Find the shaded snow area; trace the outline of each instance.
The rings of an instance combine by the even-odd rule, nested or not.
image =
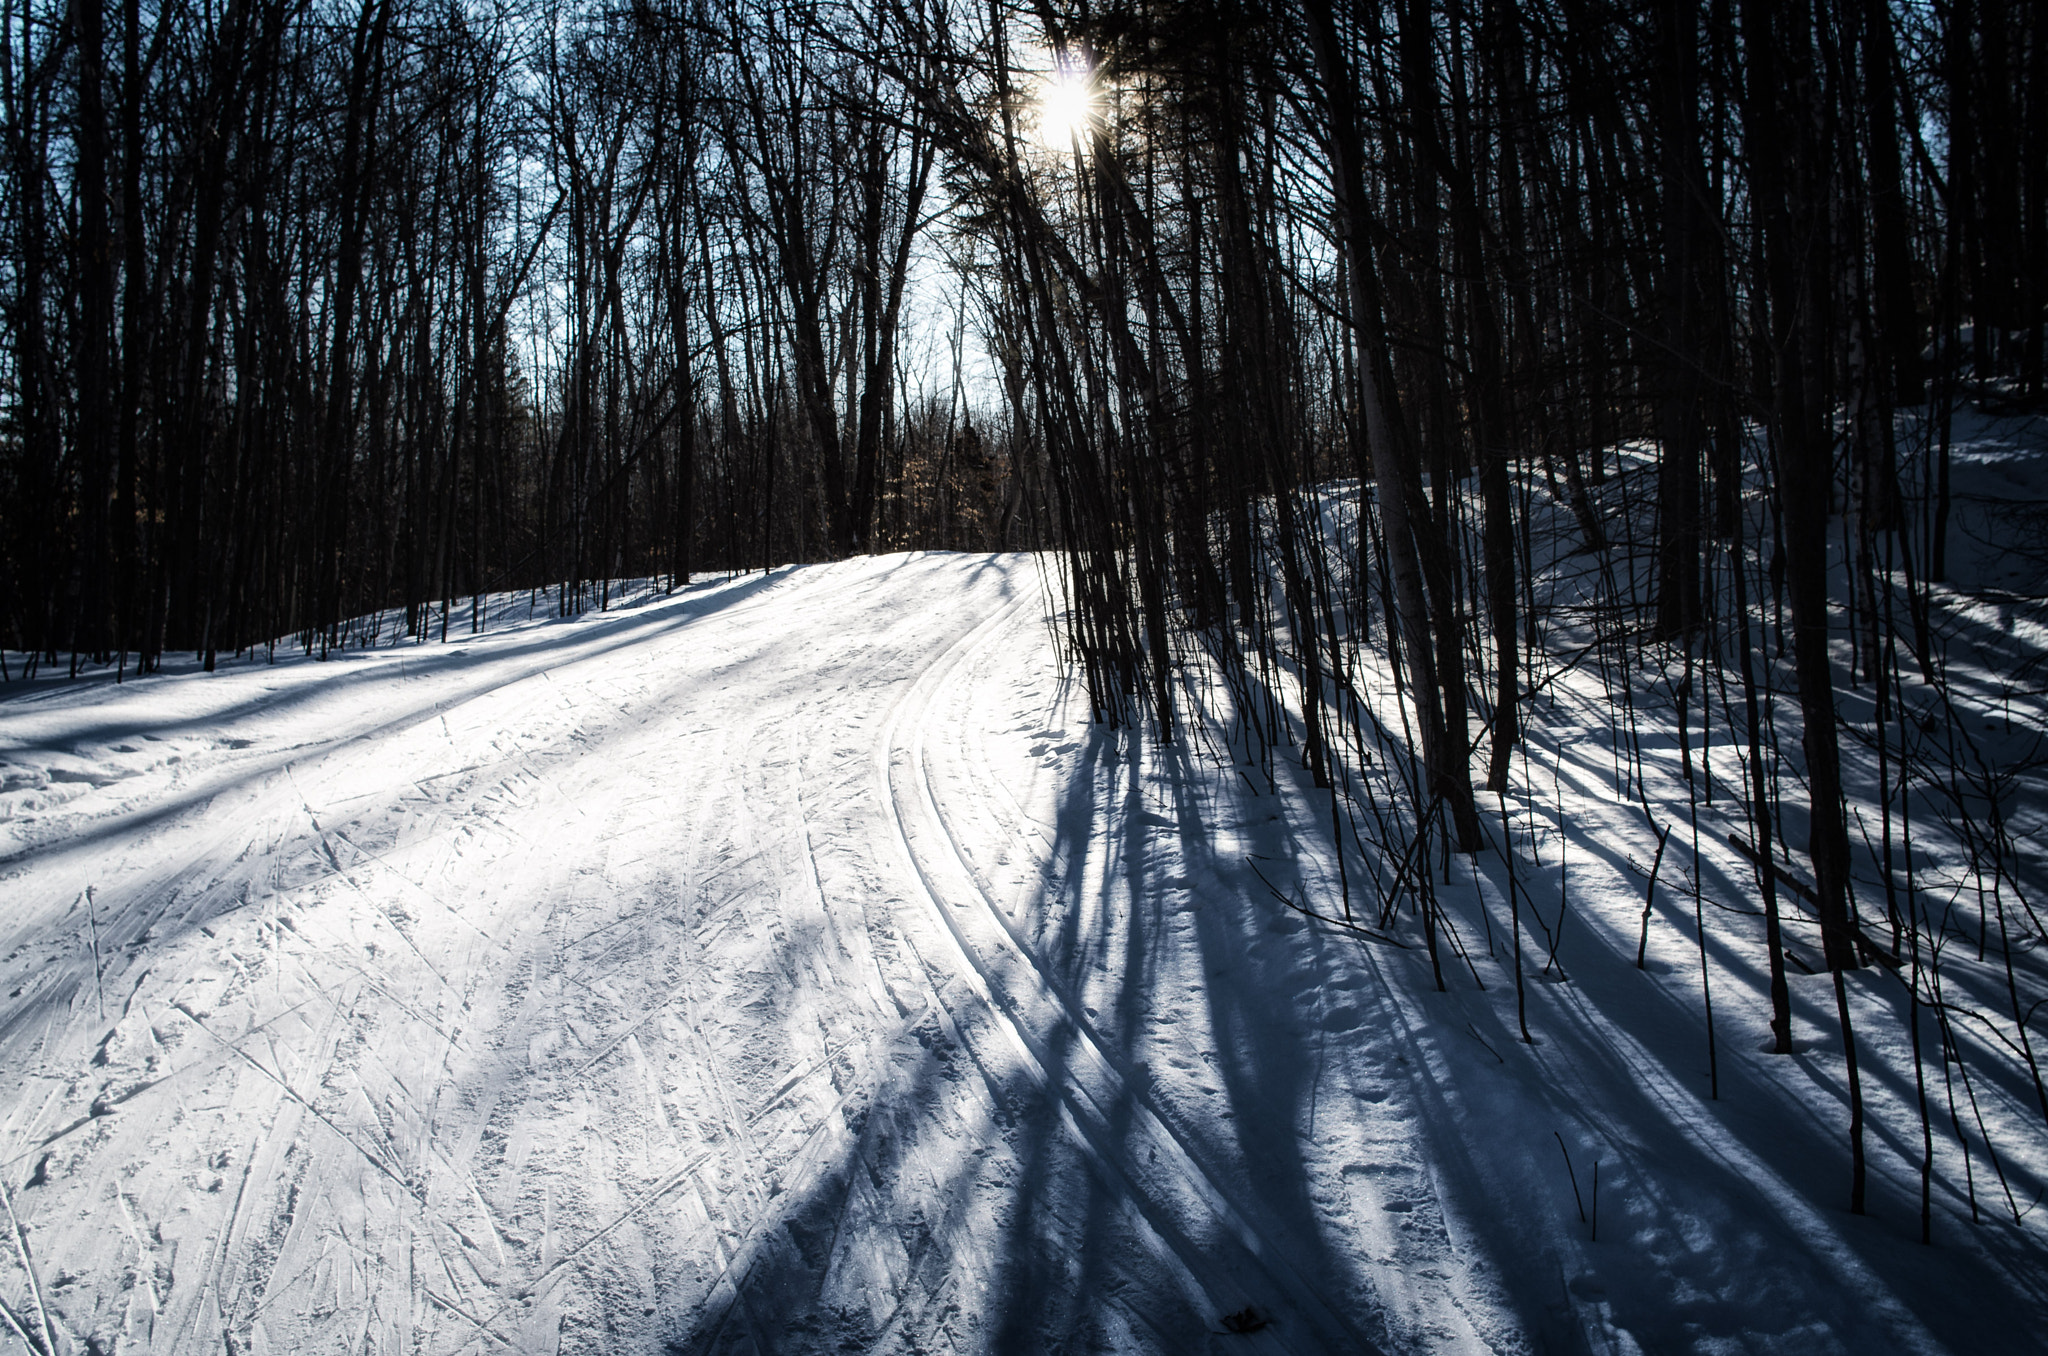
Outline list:
[[[1638,719],[1616,705],[1622,675],[1567,610],[1590,561],[1559,552],[1544,579],[1557,601],[1510,795],[1486,810],[1496,850],[1433,864],[1446,934],[1441,993],[1409,910],[1376,942],[1307,919],[1280,898],[1340,909],[1330,798],[1293,765],[1248,766],[1225,686],[1189,676],[1204,734],[1175,745],[1092,724],[1046,620],[1049,585],[1030,556],[894,555],[657,592],[629,586],[614,610],[528,620],[528,598],[495,599],[485,635],[351,650],[133,680],[16,685],[0,717],[0,1172],[13,1212],[0,1269],[12,1350],[206,1352],[1994,1352],[2039,1350],[2048,1308],[2042,1117],[2006,1027],[1956,1022],[1964,1063],[1945,1066],[1926,1016],[1935,1246],[1919,1244],[1920,1131],[1904,982],[1882,965],[1849,975],[1870,1125],[1871,1212],[1849,1215],[1846,1089],[1831,981],[1792,971],[1796,1054],[1773,1057],[1755,877],[1726,839],[1748,829],[1718,690],[1707,751],[1716,790],[1692,818],[1676,737],[1649,680]],[[2040,900],[2041,579],[1958,573],[1935,597],[1954,705],[1926,716],[2004,772],[2008,892]],[[1948,1000],[1999,1015],[2006,957],[1972,935],[1948,941]],[[1981,465],[1957,449],[1958,486],[1989,469],[2036,496],[2048,478],[1987,432]],[[1917,888],[1953,896],[1963,865],[1929,809]],[[1516,1015],[1510,888],[1522,915],[1528,1045]],[[1817,964],[1819,935],[1788,891],[1788,946]],[[1669,834],[1636,968],[1654,838],[1642,801]],[[2023,992],[2048,992],[2036,951],[2012,955]],[[1860,908],[1884,917],[1870,864],[1858,858]],[[1369,873],[1352,851],[1344,882],[1369,914]],[[1851,782],[1875,756],[1843,736]],[[1787,834],[1804,795],[1787,768]]]

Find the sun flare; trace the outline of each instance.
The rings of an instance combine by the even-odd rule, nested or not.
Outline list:
[[[1086,72],[1062,71],[1048,79],[1039,99],[1038,135],[1041,141],[1051,150],[1064,151],[1071,149],[1076,138],[1084,140],[1097,115],[1096,92]]]

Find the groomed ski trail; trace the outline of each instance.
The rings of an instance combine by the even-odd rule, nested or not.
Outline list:
[[[1234,1060],[1203,1014],[1218,1005],[1193,934],[1152,933],[1158,1017],[1109,1037],[1082,990],[1015,909],[1110,937],[1158,902],[1120,877],[1079,893],[1073,862],[1133,827],[1084,788],[1108,745],[1060,682],[1032,558],[925,555],[788,570],[464,641],[95,687],[43,688],[0,706],[0,756],[42,784],[4,803],[0,1153],[59,1348],[371,1352],[674,1351],[1355,1350],[1494,1347],[1453,1311],[1483,1303],[1439,1229],[1357,1228],[1337,1108],[1389,1112],[1332,1081],[1312,1102],[1262,1109],[1172,1050]],[[1331,1037],[1284,994],[1258,1020],[1297,1070]],[[1241,1139],[1223,1102],[1254,1124],[1324,1116],[1328,1154]],[[1257,950],[1267,919],[1230,880],[1190,883]],[[1375,1132],[1390,1173],[1419,1155],[1396,1115]],[[33,1289],[17,1264],[0,1295],[36,1323]],[[1245,1308],[1265,1326],[1227,1334]]]

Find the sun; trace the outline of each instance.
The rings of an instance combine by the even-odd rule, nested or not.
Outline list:
[[[1096,104],[1097,95],[1092,81],[1086,71],[1060,70],[1048,78],[1039,96],[1038,137],[1045,146],[1056,151],[1069,151],[1077,138],[1084,143],[1099,114]]]

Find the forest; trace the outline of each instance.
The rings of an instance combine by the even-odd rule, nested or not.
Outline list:
[[[1421,947],[1441,991],[1481,944],[1438,897],[1458,858],[1512,840],[1538,723],[1566,675],[1599,672],[1615,759],[1607,792],[1648,827],[1642,944],[1661,883],[1699,908],[1702,805],[1735,821],[1778,1054],[1795,1051],[1791,979],[1830,974],[1850,1171],[1834,1204],[1865,1210],[1867,1137],[1898,1137],[1919,1165],[1919,1238],[1935,1237],[1936,1139],[1959,1148],[1971,1212],[2021,1221],[2047,1132],[2041,847],[2013,825],[2041,804],[2048,501],[1971,499],[1958,450],[1985,419],[2037,419],[2048,396],[2048,8],[2007,0],[180,0],[7,0],[0,7],[0,651],[9,683],[445,640],[487,631],[493,594],[567,617],[610,608],[630,579],[675,596],[710,578],[907,551],[1042,553],[1060,646],[1096,723],[1233,760],[1256,791],[1297,767],[1313,786],[1338,865],[1335,891],[1274,897],[1359,944]],[[1857,1050],[1898,1040],[1912,1090],[1889,1126],[1866,1116]],[[1898,1031],[1858,1031],[1851,985],[1868,969],[1900,992]],[[1957,574],[1992,520],[2009,583]],[[1646,745],[1676,742],[1679,782],[1645,772]],[[1526,905],[1509,868],[1518,994]],[[1698,971],[1711,1060],[1715,1025],[1701,922]],[[1986,607],[2003,617],[2004,643],[1970,629]],[[1994,1085],[2024,1114],[1985,1116]]]
[[[1894,412],[1951,409],[1968,381],[2041,389],[2048,140],[2040,24],[2028,5],[1484,3],[1363,5],[531,4],[19,4],[7,11],[0,65],[6,146],[0,185],[5,637],[33,663],[152,668],[164,653],[342,645],[349,618],[396,607],[424,629],[429,608],[486,590],[551,587],[571,609],[613,577],[738,569],[904,548],[1062,548],[1076,563],[1076,638],[1105,703],[1137,694],[1170,729],[1169,637],[1216,630],[1254,570],[1246,514],[1339,474],[1409,489],[1376,501],[1375,535],[1432,746],[1478,694],[1516,689],[1517,475],[1535,469],[1573,505],[1588,549],[1610,534],[1588,496],[1631,440],[1657,446],[1651,631],[1668,640],[1716,620],[1744,472],[1753,465],[1787,519],[1814,523],[1835,494],[1916,582],[1943,578],[1947,484],[1900,485]],[[1317,661],[1314,552],[1282,541],[1304,663]],[[1773,583],[1817,622],[1810,538],[1793,533]],[[1443,487],[1476,474],[1481,525],[1469,532]],[[1515,737],[1512,700],[1490,736],[1495,765]]]

